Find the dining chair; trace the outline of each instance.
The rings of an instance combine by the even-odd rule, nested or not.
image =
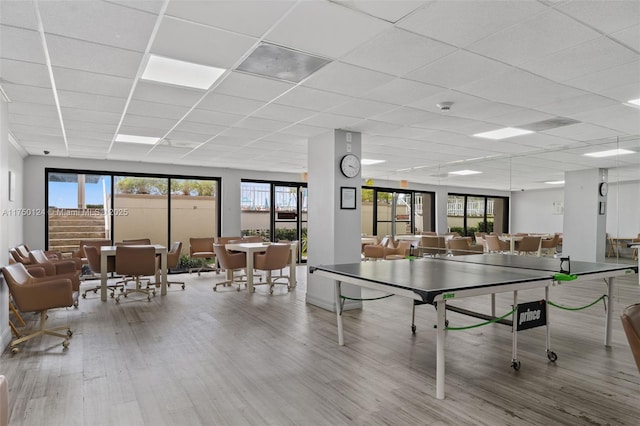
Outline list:
[[[436,236],[426,235],[421,237],[419,249],[422,256],[427,256],[434,257],[434,256],[446,254],[445,237],[443,236]]]
[[[515,248],[515,252],[521,255],[532,254],[537,256],[541,256],[541,244],[542,238],[539,236],[523,236],[520,241],[516,241]]]
[[[100,276],[102,264],[100,250],[99,246],[89,245],[85,245],[83,248],[85,254],[90,268],[94,276]],[[113,299],[116,289],[120,288],[122,292],[124,288],[124,281],[120,281],[111,284],[107,284],[107,288],[111,291],[110,295]],[[113,276],[116,270],[115,263],[115,257],[111,256],[107,256],[107,272]],[[86,289],[83,293],[81,297],[86,298],[87,293],[91,291],[95,293],[101,289],[101,285]]]
[[[449,253],[454,256],[476,254],[483,254],[484,250],[483,246],[479,245],[471,245],[468,238],[462,237],[457,238],[453,238],[448,240]]]
[[[403,240],[399,241],[397,247],[384,247],[384,260],[394,260],[403,259],[409,256],[412,247],[413,241]]]
[[[640,372],[640,303],[626,307],[621,314],[621,319],[626,336],[639,372]]]
[[[27,268],[22,263],[16,263],[2,268],[2,273],[8,286],[9,292],[16,307],[21,313],[34,312],[40,314],[40,325],[38,329],[25,332],[10,342],[11,351],[15,354],[19,351],[17,345],[39,336],[48,335],[64,338],[62,345],[65,350],[69,345],[69,339],[73,333],[68,325],[59,326],[48,328],[46,322],[48,318],[47,313],[49,309],[70,307],[77,303],[78,292],[74,290],[71,280],[67,277],[51,276],[46,276],[43,268],[39,267]],[[64,334],[57,331],[68,330]]]
[[[228,286],[238,282],[237,291],[240,291],[242,282],[244,282],[246,288],[246,280],[242,280],[242,278],[234,275],[235,272],[246,268],[246,254],[243,252],[232,253],[226,249],[225,244],[214,244],[213,248],[217,259],[222,269],[225,270],[227,275],[225,280],[214,284],[213,291],[217,291],[217,287],[221,285],[224,286]]]
[[[189,274],[195,270],[199,277],[202,271],[216,271],[218,274],[220,270],[217,266],[212,267],[208,263],[212,261],[215,262],[215,254],[213,250],[213,246],[215,242],[215,237],[190,237],[189,256],[192,259],[201,259],[206,263],[196,268],[189,268]]]
[[[502,253],[502,254],[510,252],[510,243],[507,241],[501,241],[497,235],[485,235],[485,237],[487,252],[492,253]]]
[[[173,243],[170,249],[167,254],[167,268],[168,270],[177,268],[178,267],[182,250],[182,242],[178,241]],[[171,281],[167,281],[167,285],[169,288],[172,284],[176,284],[180,285],[183,290],[185,289],[185,282]]]
[[[272,278],[272,272],[278,270],[285,268],[288,265],[291,248],[290,244],[273,243],[269,245],[264,253],[256,253],[254,257],[254,268],[258,270],[262,270],[267,272],[266,282],[260,283],[269,285],[269,293],[273,295],[273,288],[275,284],[282,284],[287,286],[287,291],[290,290],[289,282],[283,283],[277,283]],[[254,283],[254,292],[255,290],[255,286],[259,284]]]
[[[540,244],[541,250],[541,255],[552,256],[556,253],[560,238],[558,234],[554,234],[553,238],[542,239]]]
[[[142,277],[149,276],[157,276],[157,272],[160,268],[159,261],[153,246],[127,245],[116,246],[116,251],[115,260],[116,264],[115,268],[117,273],[124,276],[131,277],[135,284],[133,289],[129,288],[125,285],[123,292],[118,295],[115,299],[118,304],[121,296],[127,297],[131,293],[141,293],[147,295],[147,300],[151,301],[151,295],[156,296],[155,286],[148,284],[144,288],[142,284]]]

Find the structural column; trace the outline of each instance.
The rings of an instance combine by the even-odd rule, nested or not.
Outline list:
[[[607,182],[609,172],[605,169],[591,169],[565,173],[564,204],[563,233],[563,255],[569,255],[571,260],[595,262],[604,262],[606,251],[606,223],[607,201],[606,192],[601,185]]]
[[[361,262],[361,171],[352,177],[346,177],[340,170],[341,159],[349,153],[361,158],[361,133],[335,130],[310,139],[308,143],[308,189],[310,201],[308,211],[308,266]],[[306,302],[332,311],[336,310],[335,282],[308,272]],[[342,286],[342,294],[352,298],[360,298],[360,287],[346,284]],[[344,309],[353,309],[362,307],[360,301],[347,300]],[[352,196],[356,196],[352,204]]]

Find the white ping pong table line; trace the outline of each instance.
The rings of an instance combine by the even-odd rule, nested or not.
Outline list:
[[[433,303],[426,302],[419,294],[412,290],[395,287],[390,285],[328,271],[317,269],[313,272],[335,281],[335,294],[338,335],[338,342],[339,346],[344,346],[344,332],[342,318],[342,309],[341,286],[343,282],[356,285],[361,287],[389,293],[419,301],[423,303],[435,304],[437,319],[436,352],[436,399],[445,399],[445,355],[446,325],[446,301],[492,294],[492,316],[495,316],[495,300],[493,296],[498,293],[513,292],[513,307],[517,306],[518,296],[518,291],[541,288],[545,289],[544,301],[547,305],[546,342],[546,352],[551,362],[555,361],[555,353],[551,352],[550,322],[548,305],[549,293],[549,288],[557,283],[551,276],[551,271],[537,271],[541,272],[548,272],[549,278],[533,279],[529,281],[493,286],[476,287],[440,293],[434,298]],[[613,317],[613,299],[614,277],[626,274],[629,272],[613,271],[607,271],[582,275],[588,279],[604,279],[607,284],[607,294],[609,301],[606,308],[604,345],[609,347],[611,343],[611,332]],[[512,367],[518,370],[520,365],[517,359],[517,332],[514,328],[512,334]],[[512,327],[515,328],[517,311],[512,314]]]

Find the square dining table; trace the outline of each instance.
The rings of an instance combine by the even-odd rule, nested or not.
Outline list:
[[[253,293],[253,287],[254,283],[253,276],[253,265],[254,253],[265,252],[270,244],[279,244],[266,242],[262,243],[258,242],[259,243],[230,243],[225,245],[225,248],[230,251],[246,252],[247,285],[248,291]],[[296,271],[297,249],[297,242],[291,242],[291,259],[289,275],[289,286],[292,290],[296,285]]]

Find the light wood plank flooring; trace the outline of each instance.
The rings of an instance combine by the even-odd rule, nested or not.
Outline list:
[[[169,277],[187,281],[186,291],[174,285],[165,297],[157,296],[150,301],[133,301],[134,294],[118,305],[111,299],[104,304],[92,293],[76,309],[50,311],[49,324],[70,323],[75,332],[68,352],[63,352],[58,338],[44,337],[31,341],[15,356],[6,349],[0,358],[0,372],[9,378],[11,426],[30,425],[381,425],[638,425],[640,421],[640,375],[635,366],[618,317],[622,307],[640,301],[637,275],[617,279],[612,348],[603,347],[603,303],[576,313],[552,308],[552,346],[559,358],[555,364],[548,362],[544,350],[544,328],[518,333],[520,372],[510,369],[511,330],[501,324],[447,333],[446,400],[435,399],[435,310],[430,306],[417,307],[417,335],[410,332],[411,301],[398,297],[365,303],[364,309],[345,313],[345,347],[337,346],[335,314],[305,303],[306,267],[298,267],[299,286],[289,294],[280,286],[271,297],[264,285],[255,294],[224,287],[214,294],[211,285],[223,277],[212,272]],[[603,282],[575,281],[552,288],[552,301],[569,306],[585,305],[605,292]],[[470,325],[479,321],[450,312],[451,326]],[[498,295],[498,313],[510,311],[511,294]],[[487,309],[488,297],[465,300],[463,306]],[[542,291],[520,292],[520,301],[541,299]],[[365,289],[363,298],[379,295]],[[37,318],[28,313],[27,320],[35,324]]]

